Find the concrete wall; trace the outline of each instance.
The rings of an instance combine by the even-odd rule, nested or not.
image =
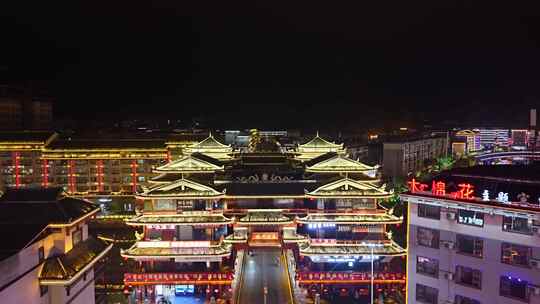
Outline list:
[[[46,258],[64,253],[72,248],[72,233],[66,236],[66,228],[62,228],[57,232],[50,234],[45,238],[36,242],[14,255],[0,262],[0,286],[4,286],[15,280],[16,280],[0,293],[0,303],[39,303],[43,304],[54,303],[64,303],[73,297],[77,299],[72,303],[94,303],[94,297],[93,270],[89,270],[86,281],[81,280],[72,289],[69,297],[66,296],[65,287],[61,286],[50,286],[48,292],[40,297],[40,289],[38,279],[39,273],[42,267],[39,263],[39,248],[44,247],[44,257]],[[82,241],[88,237],[88,228],[85,222],[78,225],[82,228]],[[74,296],[80,289],[81,291],[86,284],[87,286],[78,296]],[[73,227],[69,230],[73,231],[77,227]]]
[[[395,177],[404,175],[403,170],[403,151],[400,144],[396,143],[385,143],[383,149],[383,175],[386,177]]]
[[[516,304],[525,302],[499,296],[500,276],[507,275],[517,277],[528,281],[530,285],[540,285],[540,269],[509,265],[501,262],[501,247],[503,242],[524,245],[532,247],[532,257],[536,259],[540,258],[540,239],[538,235],[532,236],[502,231],[502,216],[492,216],[485,214],[484,219],[484,227],[478,227],[460,224],[453,220],[447,220],[445,212],[441,212],[441,219],[437,220],[417,217],[417,204],[410,204],[410,234],[408,264],[408,303],[416,303],[416,283],[438,288],[439,292],[439,303],[453,303],[456,294],[476,299],[482,303],[497,304]],[[483,257],[479,258],[456,253],[456,249],[441,248],[435,249],[417,245],[416,232],[418,226],[428,228],[440,230],[440,240],[449,240],[455,242],[456,234],[475,236],[483,239]],[[443,273],[448,272],[454,273],[457,264],[482,271],[482,285],[480,289],[464,286],[444,278]],[[439,260],[439,278],[416,273],[416,262],[417,256],[430,257]],[[534,304],[540,303],[540,296],[531,295],[529,303]]]
[[[60,303],[81,304],[94,303],[95,301],[94,278],[94,274],[92,269],[87,272],[86,280],[84,280],[82,276],[75,284],[70,287],[70,292],[68,296],[66,287],[62,286],[53,286],[49,287],[49,294],[51,303]]]

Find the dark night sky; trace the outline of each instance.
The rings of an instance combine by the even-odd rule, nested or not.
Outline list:
[[[176,117],[205,116],[221,125],[266,124],[274,127],[316,125],[321,128],[333,125],[366,125],[380,119],[400,123],[419,118],[438,119],[444,115],[477,122],[516,117],[517,113],[525,113],[528,106],[539,105],[540,55],[540,8],[534,1],[400,1],[212,1],[84,1],[11,1],[10,7],[0,4],[1,47],[0,70],[2,80],[31,80],[48,88],[57,99],[56,108],[59,117],[74,115],[90,118],[104,115],[129,117],[133,114],[140,115]]]

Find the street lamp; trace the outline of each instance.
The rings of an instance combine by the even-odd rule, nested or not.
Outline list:
[[[380,248],[384,246],[383,244],[363,243],[361,244],[368,247],[369,247],[371,252],[371,279],[370,277],[371,285],[370,289],[371,291],[371,299],[370,303],[373,304],[374,304],[374,248]]]

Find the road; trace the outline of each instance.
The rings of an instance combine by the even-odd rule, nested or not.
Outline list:
[[[246,254],[245,265],[239,300],[239,304],[252,304],[250,303],[264,304],[264,287],[267,286],[266,304],[293,304],[291,297],[291,292],[286,270],[285,260],[281,256],[281,249],[254,249],[252,257]]]

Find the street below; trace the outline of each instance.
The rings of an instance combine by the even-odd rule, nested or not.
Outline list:
[[[239,300],[240,303],[282,304],[293,303],[291,296],[292,295],[287,275],[286,266],[281,255],[281,249],[268,249],[254,249],[251,256],[246,253],[246,258]]]

